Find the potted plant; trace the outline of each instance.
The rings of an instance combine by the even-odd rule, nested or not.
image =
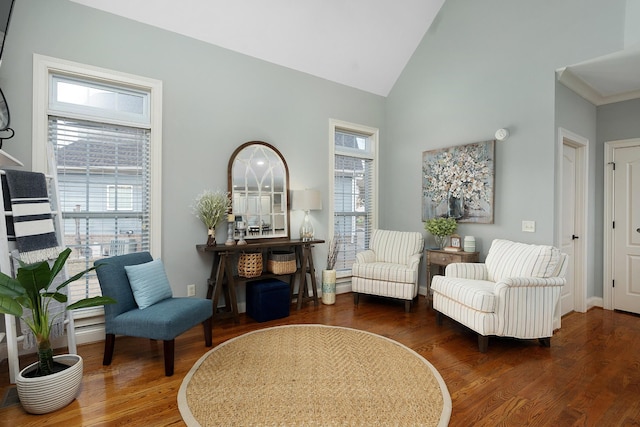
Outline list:
[[[328,245],[327,262],[326,269],[322,271],[322,302],[325,304],[330,305],[335,303],[336,295],[336,274],[335,265],[339,251],[339,239],[334,237],[330,241]]]
[[[455,232],[457,227],[457,223],[455,219],[450,217],[449,218],[439,217],[435,217],[437,218],[432,218],[426,221],[424,227],[426,231],[433,235],[437,245],[439,249],[444,249],[446,242],[446,238],[451,235]]]
[[[216,191],[214,192],[207,190],[197,196],[194,208],[194,214],[204,223],[208,230],[207,246],[215,246],[215,229],[222,221],[225,217],[225,214],[231,210],[231,200],[228,192]]]
[[[50,340],[50,335],[56,315],[50,315],[48,308],[53,299],[61,303],[67,303],[67,295],[59,291],[95,268],[94,266],[75,275],[57,286],[52,286],[54,280],[64,267],[72,249],[66,248],[59,255],[51,267],[48,260],[28,265],[21,261],[15,279],[0,271],[0,313],[9,314],[22,319],[36,337],[38,361],[22,370],[17,379],[17,388],[21,403],[27,412],[36,413],[45,413],[61,408],[72,401],[76,396],[82,376],[82,358],[78,355],[54,356]],[[80,300],[67,306],[65,310],[99,306],[116,302],[112,298],[100,296]],[[72,380],[73,384],[65,384],[65,379]]]

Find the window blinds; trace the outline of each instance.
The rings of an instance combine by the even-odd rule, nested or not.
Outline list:
[[[336,271],[350,272],[357,253],[368,248],[373,223],[375,189],[374,184],[374,165],[372,149],[368,136],[344,131],[335,131],[334,198],[334,231],[339,237],[341,241],[340,249],[336,263]]]
[[[96,259],[133,252],[149,250],[150,192],[149,160],[150,140],[150,131],[145,129],[50,116],[48,124],[48,137],[54,148],[57,165],[58,187],[63,224],[64,246],[72,248],[73,253],[68,262],[69,274],[90,267]],[[101,294],[96,275],[88,275],[70,286],[70,301]]]

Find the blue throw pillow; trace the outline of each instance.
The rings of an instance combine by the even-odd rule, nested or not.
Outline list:
[[[142,264],[125,266],[125,270],[131,286],[135,300],[140,309],[146,308],[158,302],[172,297],[172,292],[162,261],[158,259]]]

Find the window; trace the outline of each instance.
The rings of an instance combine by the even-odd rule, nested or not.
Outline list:
[[[340,240],[340,247],[336,267],[338,277],[348,277],[351,273],[351,268],[357,253],[368,248],[369,238],[373,229],[377,227],[377,160],[378,130],[358,125],[331,120],[330,125],[332,140],[330,144],[333,161],[333,173],[331,177],[331,185],[333,189],[332,211],[333,219],[332,235],[337,236]]]
[[[34,109],[33,168],[57,176],[59,209],[62,217],[63,246],[72,248],[73,252],[67,264],[69,275],[92,266],[95,260],[103,257],[139,251],[149,251],[156,257],[160,257],[160,226],[161,82],[41,56],[34,55],[34,91],[36,98]],[[69,287],[70,301],[98,295],[100,290],[96,275],[89,274]]]
[[[107,191],[106,209],[109,211],[133,211],[134,187],[131,185],[107,185],[106,191]]]

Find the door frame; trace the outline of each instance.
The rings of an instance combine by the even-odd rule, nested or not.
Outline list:
[[[574,262],[574,311],[586,312],[587,308],[587,251],[589,238],[588,229],[588,202],[589,198],[588,187],[589,170],[588,165],[589,141],[588,139],[559,126],[557,147],[558,153],[559,180],[556,185],[558,197],[556,205],[558,222],[556,241],[560,246],[562,234],[562,178],[563,174],[562,167],[563,146],[566,144],[576,149],[576,185],[575,212],[582,212],[582,215],[576,215],[574,232],[580,237],[575,245]]]
[[[614,220],[614,171],[613,166],[615,149],[640,146],[640,138],[624,139],[626,140],[605,141],[604,146],[604,206],[603,208],[604,216],[603,262],[603,309],[614,310],[613,301],[613,290],[612,284],[614,279],[613,275],[614,269],[614,234],[612,225]]]

